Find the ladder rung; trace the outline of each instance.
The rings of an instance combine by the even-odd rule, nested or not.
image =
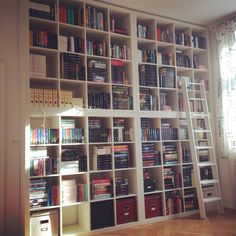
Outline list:
[[[220,182],[218,180],[214,179],[211,180],[201,180],[201,184],[204,185],[212,184]]]
[[[205,113],[201,112],[191,112],[192,119],[193,118],[202,118],[207,117],[209,116]]]
[[[204,203],[209,203],[219,201],[222,199],[219,197],[208,197],[210,198],[205,198],[203,199]]]
[[[199,162],[198,165],[200,167],[212,166],[216,164],[213,162],[205,161],[207,162]]]
[[[189,85],[199,85],[203,86],[204,84],[204,83],[190,82],[186,83]]]
[[[200,98],[189,98],[189,100],[194,101],[206,101],[206,99]]]
[[[209,132],[210,132],[210,130],[206,130],[202,129],[203,130],[199,129],[201,130],[192,130],[196,133],[201,133],[206,132],[204,133]]]
[[[212,149],[214,147],[212,146],[196,146],[196,149],[200,150],[201,149]]]

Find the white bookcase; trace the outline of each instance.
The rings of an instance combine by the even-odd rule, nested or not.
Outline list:
[[[208,53],[208,36],[205,28],[162,17],[147,14],[93,1],[62,0],[27,2],[26,6],[30,8],[29,25],[29,47],[25,50],[30,61],[28,106],[30,129],[26,134],[26,139],[31,141],[25,145],[32,151],[26,154],[26,163],[28,163],[30,194],[26,202],[26,213],[30,216],[33,212],[58,211],[58,222],[60,235],[76,235],[95,230],[109,230],[115,227],[130,226],[197,213],[196,197],[191,168],[192,163],[189,154],[189,143],[186,131],[184,98],[181,89],[181,77],[188,77],[193,81],[205,80],[208,87],[209,70]],[[101,211],[104,215],[101,222]]]

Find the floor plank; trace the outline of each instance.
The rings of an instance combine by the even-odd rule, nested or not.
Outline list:
[[[206,220],[201,220],[196,216],[185,218],[181,218],[163,221],[150,224],[117,230],[115,229],[111,231],[104,233],[94,233],[88,235],[105,236],[181,236],[179,235],[188,236],[236,236],[236,210],[232,210],[226,209],[224,215],[220,215],[216,213],[209,214]]]

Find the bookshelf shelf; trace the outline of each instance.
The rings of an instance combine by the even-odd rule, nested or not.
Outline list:
[[[26,158],[34,164],[35,174],[29,175],[29,183],[39,180],[46,182],[42,184],[44,188],[43,194],[47,197],[47,206],[38,204],[38,208],[30,208],[29,212],[49,210],[57,210],[60,235],[78,235],[92,231],[112,229],[117,226],[134,225],[186,214],[195,214],[198,209],[194,184],[187,178],[190,174],[189,170],[192,164],[189,154],[189,141],[184,127],[185,111],[181,80],[186,77],[191,81],[204,81],[208,87],[210,73],[207,29],[166,18],[125,9],[92,0],[53,0],[47,3],[43,0],[29,0],[34,15],[28,16],[30,40],[26,51],[29,55],[30,66],[29,77],[30,104],[28,108],[30,129],[36,133],[30,138],[29,150],[43,150],[49,157],[51,167],[39,168],[39,164],[28,153]],[[131,217],[127,219],[122,211],[124,204],[129,206]],[[52,14],[36,15],[39,6]],[[157,207],[155,213],[151,213],[150,202],[154,201]],[[99,212],[103,211],[105,220],[101,222]],[[37,196],[45,205],[46,198]],[[55,199],[51,198],[51,191],[54,191]],[[42,164],[47,159],[45,153],[45,159],[41,158]],[[39,173],[50,170],[49,174]],[[51,169],[54,162],[54,173]],[[44,130],[48,130],[47,135]]]

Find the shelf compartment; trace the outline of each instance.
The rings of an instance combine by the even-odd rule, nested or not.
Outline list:
[[[75,145],[62,145],[61,154],[61,174],[76,174],[86,172],[88,169],[87,150],[87,149],[86,145],[79,145],[81,146]]]
[[[116,216],[117,224],[123,224],[137,221],[138,220],[137,213],[137,202],[136,197],[131,197],[129,198],[125,198],[116,200]]]
[[[115,196],[117,197],[133,195],[137,194],[137,184],[135,184],[136,182],[136,170],[116,170],[115,173],[115,178],[114,183],[115,189]]]
[[[148,193],[152,192],[161,191],[163,190],[163,180],[162,182],[163,176],[162,169],[161,167],[158,167],[154,168],[144,168],[143,171],[143,183],[144,193]]]
[[[60,0],[59,3],[59,18],[58,16],[59,23],[67,24],[69,26],[79,26],[83,27],[85,25],[84,11],[84,5],[82,1],[64,0]]]
[[[160,216],[163,216],[162,203],[162,194],[147,194],[149,195],[145,195],[144,199],[145,203],[145,218],[152,218]]]
[[[110,12],[110,32],[111,32],[117,35],[122,36],[124,35],[127,36],[131,35],[131,26],[130,21],[131,23],[131,17],[129,13],[121,12],[114,9],[110,9],[109,14]]]
[[[137,19],[137,37],[142,39],[146,39],[155,40],[155,21],[154,17],[153,19],[140,16],[138,16]]]
[[[89,203],[83,203],[76,206],[63,206],[62,209],[62,231],[63,235],[75,235],[79,233],[84,233],[90,231],[90,208]]]
[[[62,195],[61,204],[64,206],[80,202],[88,201],[88,186],[87,175],[85,174],[75,175],[74,176],[72,172],[70,175],[62,175],[61,186],[61,197]]]
[[[109,200],[105,201],[95,202],[90,203],[90,213],[91,229],[93,230],[97,229],[110,227],[115,225],[114,214],[114,205],[113,200]],[[102,212],[102,216],[101,218],[101,214]]]
[[[171,191],[165,192],[165,197],[166,215],[172,215],[177,214],[183,212],[183,198],[181,192],[182,191]]]

